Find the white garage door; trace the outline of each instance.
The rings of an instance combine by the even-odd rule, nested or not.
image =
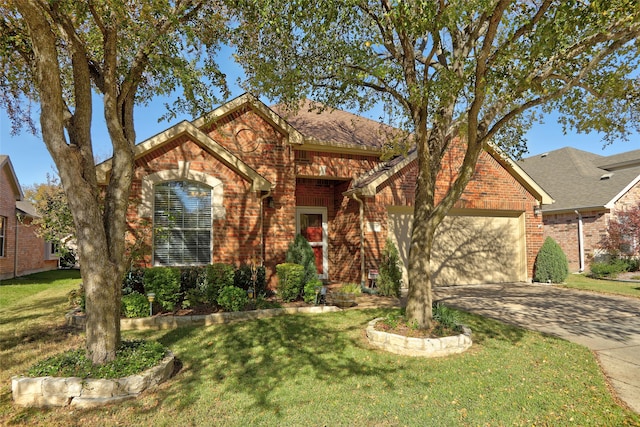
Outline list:
[[[432,256],[432,269],[434,284],[442,286],[451,285],[494,283],[522,282],[527,280],[526,261],[526,249],[524,215],[516,213],[500,214],[493,212],[484,212],[459,210],[451,213],[440,225],[437,231]],[[406,207],[390,207],[388,211],[389,215],[389,234],[399,250],[403,266],[403,281],[405,287],[408,283],[408,278],[406,270],[413,214],[413,209]]]

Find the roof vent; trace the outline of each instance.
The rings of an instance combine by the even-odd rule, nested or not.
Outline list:
[[[549,153],[547,152],[545,153],[543,153],[539,156],[542,158],[543,158],[547,157]]]
[[[603,174],[600,178],[600,180],[606,180],[610,179],[613,175],[613,173],[605,173],[607,174]]]

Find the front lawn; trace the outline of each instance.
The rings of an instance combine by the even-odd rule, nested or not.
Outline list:
[[[567,278],[565,284],[559,285],[569,288],[620,295],[640,298],[640,282],[630,282],[611,280],[589,278],[584,274],[570,274]]]
[[[209,327],[126,333],[124,337],[156,339],[173,351],[182,365],[177,375],[153,392],[146,392],[136,400],[93,410],[74,410],[62,408],[46,410],[13,407],[10,398],[10,377],[24,371],[37,359],[80,344],[81,337],[59,328],[65,309],[65,295],[62,291],[43,298],[36,296],[0,309],[0,425],[124,425],[145,426],[212,425],[310,425],[413,425],[428,426],[467,425],[471,426],[536,425],[640,425],[640,417],[616,405],[609,392],[593,355],[585,348],[559,339],[520,329],[488,319],[464,314],[464,320],[474,331],[474,345],[467,353],[443,359],[420,359],[398,356],[371,349],[364,335],[365,324],[372,318],[388,314],[392,309],[354,310],[316,315],[295,315]],[[9,310],[19,314],[21,306],[42,313],[47,311],[43,305],[57,307],[59,318],[44,317],[38,327],[60,332],[48,334],[27,333],[17,341],[13,337],[17,332],[5,314]]]

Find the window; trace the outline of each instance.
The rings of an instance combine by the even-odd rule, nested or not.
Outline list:
[[[59,258],[60,254],[60,248],[58,243],[54,242],[46,242],[45,245],[45,259],[49,260]]]
[[[0,257],[5,257],[6,247],[5,249],[6,241],[6,234],[7,218],[3,216],[0,216]]]
[[[168,266],[177,265],[198,265],[211,263],[211,229],[212,225],[211,192],[211,187],[199,183],[186,181],[171,181],[156,184],[154,194],[154,265]]]

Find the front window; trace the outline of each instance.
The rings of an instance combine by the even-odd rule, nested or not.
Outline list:
[[[211,263],[211,230],[212,226],[211,211],[211,190],[209,186],[194,182],[184,181],[170,181],[155,185],[154,197],[154,265],[168,266],[177,265],[199,265]]]
[[[0,257],[5,257],[6,231],[7,222],[7,218],[3,216],[0,216]]]

